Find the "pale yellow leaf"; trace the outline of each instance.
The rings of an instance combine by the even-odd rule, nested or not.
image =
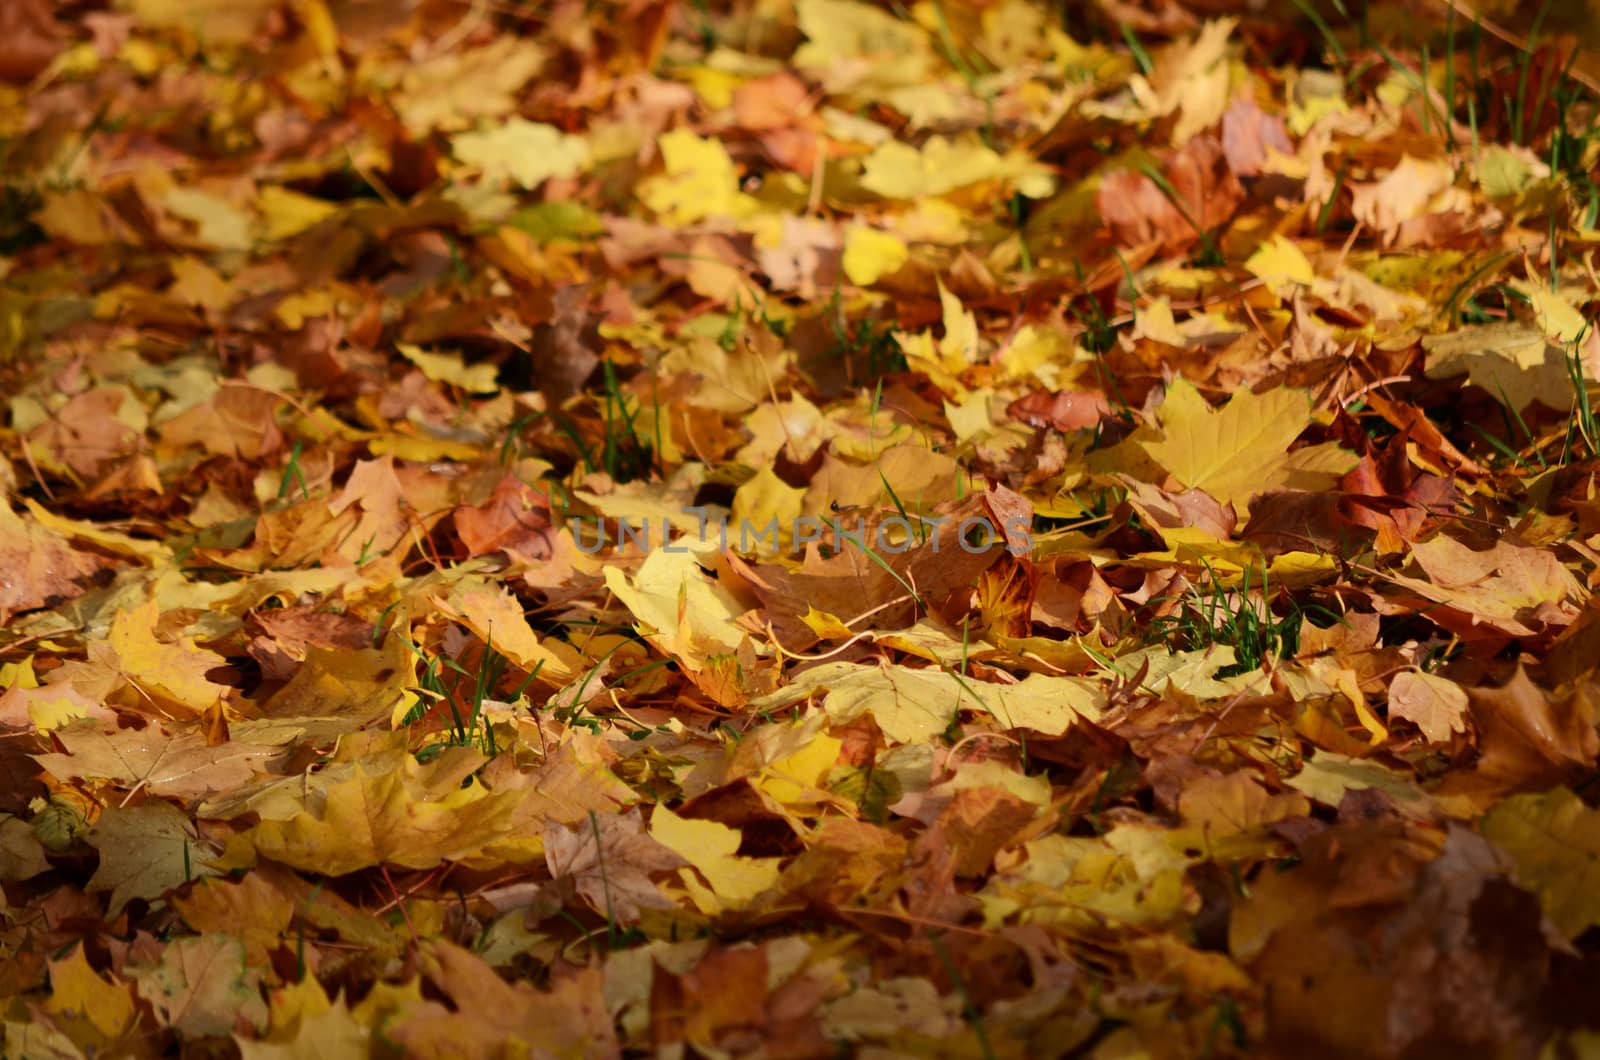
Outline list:
[[[1181,379],[1172,383],[1158,414],[1164,437],[1159,441],[1142,443],[1148,456],[1170,472],[1185,487],[1203,489],[1218,500],[1242,508],[1253,495],[1276,484],[1288,461],[1290,445],[1311,421],[1311,404],[1305,392],[1281,386],[1259,396],[1246,389],[1237,390],[1226,406],[1214,411],[1192,385]]]
[[[1558,787],[1545,792],[1514,795],[1498,804],[1482,821],[1483,834],[1513,857],[1517,882],[1537,893],[1547,916],[1569,939],[1600,922],[1600,810],[1591,809],[1568,788]]]
[[[1295,243],[1280,234],[1275,234],[1271,239],[1263,243],[1245,262],[1246,269],[1266,282],[1277,292],[1281,293],[1292,285],[1311,286],[1315,279],[1315,274],[1308,258]]]
[[[664,134],[657,141],[665,169],[664,174],[646,179],[639,187],[638,199],[670,225],[684,225],[716,216],[737,217],[753,211],[753,201],[740,191],[735,166],[722,142],[713,138],[700,138],[687,129],[678,128]]]
[[[909,254],[907,247],[898,237],[880,230],[861,225],[854,225],[847,230],[842,263],[846,275],[852,283],[862,286],[870,286],[883,276],[894,273],[908,260]]]
[[[1452,732],[1465,732],[1465,715],[1468,705],[1468,695],[1459,685],[1435,674],[1406,670],[1397,674],[1391,683],[1388,694],[1389,716],[1411,720],[1431,743],[1447,742]]]
[[[483,130],[458,134],[451,141],[452,154],[464,165],[476,170],[489,182],[512,182],[531,191],[547,179],[575,177],[588,164],[589,154],[587,142],[581,137],[564,133],[554,126],[512,117],[499,126]]]
[[[257,208],[262,217],[261,235],[264,240],[273,241],[288,238],[312,227],[337,211],[338,207],[331,203],[276,185],[268,185],[260,188],[257,200]]]
[[[470,393],[491,394],[499,391],[496,366],[487,362],[466,367],[459,353],[431,353],[411,344],[397,343],[396,348],[406,360],[417,366],[427,378],[460,388]]]
[[[744,836],[740,831],[715,821],[680,817],[662,803],[651,812],[650,833],[655,840],[682,856],[705,880],[711,892],[705,895],[702,888],[691,887],[704,912],[712,914],[741,907],[774,885],[781,873],[781,858],[742,857],[736,854]],[[688,870],[681,870],[687,881]]]

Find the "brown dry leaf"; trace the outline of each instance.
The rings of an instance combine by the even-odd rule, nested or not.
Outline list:
[[[664,1050],[682,1042],[702,1050],[718,1049],[758,1031],[776,1015],[768,994],[768,956],[761,946],[728,946],[710,951],[693,967],[679,976],[658,972],[651,983],[650,1002],[656,1044]],[[821,1041],[805,1042],[805,1036],[798,1036],[794,1046],[821,1044]]]
[[[19,881],[29,879],[49,870],[50,866],[44,845],[26,820],[11,814],[0,814],[0,880]]]
[[[98,869],[86,888],[91,891],[111,890],[109,913],[114,916],[131,899],[155,900],[188,881],[215,873],[205,863],[216,851],[198,835],[187,815],[166,801],[154,800],[129,807],[112,807],[103,812],[86,837],[86,842],[100,853]]]
[[[1352,185],[1352,211],[1357,219],[1382,235],[1387,243],[1395,240],[1402,225],[1429,212],[1440,195],[1453,184],[1453,175],[1449,166],[1442,160],[1424,160],[1405,155],[1386,175],[1376,182]]]
[[[1441,676],[1423,671],[1406,671],[1395,675],[1388,689],[1389,715],[1414,722],[1430,742],[1448,742],[1452,733],[1464,732],[1468,698],[1467,693],[1458,685]]]
[[[118,415],[124,408],[136,405],[126,388],[97,387],[76,395],[52,412],[40,409],[37,418],[40,422],[29,431],[29,443],[37,458],[48,466],[59,466],[85,478],[99,477],[113,461],[137,451],[139,443],[139,433]],[[14,406],[13,419],[20,419]],[[133,414],[142,418],[142,409]]]
[[[1436,622],[1465,636],[1482,636],[1482,627],[1513,636],[1531,636],[1547,628],[1571,625],[1588,594],[1552,552],[1502,539],[1486,550],[1478,551],[1444,534],[1412,544],[1411,554],[1428,579],[1394,574],[1393,582],[1439,604],[1427,612]]]
[[[1117,170],[1101,178],[1096,205],[1098,214],[1109,224],[1119,243],[1134,246],[1153,243],[1166,247],[1184,246],[1198,237],[1193,226],[1174,202],[1146,175],[1129,170]]]
[[[297,607],[255,611],[250,616],[252,624],[262,629],[262,635],[253,639],[248,649],[249,653],[262,667],[264,677],[276,680],[288,680],[298,671],[310,648],[356,651],[369,647],[374,639],[371,625],[352,615]]]
[[[1533,1002],[1549,974],[1534,900],[1507,879],[1505,859],[1482,839],[1457,826],[1430,843],[1412,842],[1389,820],[1344,823],[1314,838],[1301,849],[1302,864],[1292,871],[1264,876],[1229,928],[1234,957],[1268,986],[1266,1020],[1271,1047],[1301,1056],[1398,1056],[1453,1051],[1466,1053],[1517,1044],[1525,1050],[1541,1042],[1542,1021]],[[1350,1012],[1365,1012],[1369,1019],[1349,1020]]]
[[[477,556],[501,550],[524,562],[530,563],[549,558],[552,552],[549,499],[546,495],[530,487],[514,474],[508,473],[495,487],[482,506],[457,508],[453,516],[454,526],[470,556]]]
[[[1198,830],[1209,844],[1251,836],[1259,836],[1267,827],[1280,821],[1304,817],[1309,811],[1309,805],[1299,793],[1270,794],[1260,783],[1240,773],[1232,773],[1219,778],[1202,778],[1186,785],[1178,800],[1178,808],[1186,827]]]
[[[645,833],[638,809],[603,816],[591,811],[586,819],[570,826],[551,822],[545,833],[546,860],[556,885],[582,897],[593,910],[610,920],[626,925],[637,922],[642,910],[670,908],[672,904],[651,879],[651,875],[687,865],[687,861]]]
[[[230,741],[211,747],[200,732],[176,732],[157,721],[142,729],[124,728],[108,730],[93,720],[57,729],[54,736],[65,750],[33,756],[38,765],[61,781],[106,781],[192,804],[211,795],[234,790],[271,771],[292,750],[291,744],[305,731],[298,727],[255,723],[233,724]]]
[[[1556,694],[1537,686],[1520,663],[1509,681],[1501,687],[1476,687],[1468,689],[1471,722],[1478,733],[1480,752],[1473,770],[1449,773],[1438,786],[1437,793],[1459,805],[1481,809],[1506,792],[1546,786],[1567,780],[1593,764],[1600,751],[1600,734],[1596,733],[1594,704],[1589,696],[1581,691]]]
[[[422,974],[450,1001],[453,1009],[432,1000],[411,1005],[385,1031],[413,1057],[501,1057],[510,1050],[526,1055],[613,1057],[621,1055],[604,1003],[603,978],[597,965],[556,976],[550,990],[538,990],[527,984],[507,985],[480,957],[440,939],[426,944],[419,958]]]
[[[582,659],[574,649],[559,640],[541,639],[533,632],[516,597],[507,591],[473,587],[473,582],[458,583],[448,598],[435,597],[433,601],[443,613],[459,621],[492,648],[528,673],[536,672],[546,684],[561,685],[574,678],[582,667]]]
[[[184,894],[174,896],[171,903],[188,925],[200,934],[225,933],[238,937],[244,945],[246,964],[260,968],[269,967],[272,953],[285,943],[295,910],[293,902],[262,871],[251,871],[237,880],[208,878]]]
[[[378,460],[357,463],[341,493],[327,505],[334,517],[348,511],[359,511],[359,518],[337,547],[340,554],[353,562],[388,553],[417,532],[420,522],[405,499],[403,485],[396,474],[393,458],[387,455]]]
[[[583,740],[580,733],[575,733],[553,750],[535,770],[524,772],[505,759],[497,759],[483,768],[483,780],[496,792],[519,791],[525,796],[512,812],[514,835],[537,834],[548,822],[573,826],[587,822],[591,813],[613,815],[636,801],[636,794],[606,766],[601,749]]]
[[[163,443],[174,446],[197,446],[212,454],[260,461],[278,451],[284,445],[284,437],[276,422],[276,412],[282,401],[274,395],[258,389],[230,387],[221,390],[209,400],[164,423],[160,431]]]
[[[1036,426],[1050,425],[1062,432],[1093,427],[1111,415],[1111,409],[1104,393],[1099,390],[1062,391],[1051,394],[1036,392],[1014,401],[1007,409],[1008,416],[1028,422]]]
[[[228,934],[210,934],[173,940],[163,951],[159,963],[131,970],[141,998],[152,1004],[162,1025],[194,1037],[225,1037],[239,1030],[260,1029],[267,1021],[267,1008],[260,991],[261,972],[244,964],[244,945]]]
[[[8,5],[0,19],[0,69],[0,80],[20,82],[30,80],[43,72],[64,46],[62,27],[56,21],[50,5],[40,0],[21,0],[16,5]]]
[[[981,877],[989,872],[997,854],[1015,841],[1023,828],[1035,819],[1038,808],[1013,793],[992,787],[975,787],[958,790],[927,835],[931,842],[948,844],[954,875],[964,877]]]
[[[84,582],[111,565],[104,557],[74,549],[64,537],[20,516],[7,504],[0,504],[0,566],[8,573],[0,583],[0,622],[7,622],[14,615],[79,595],[85,588]]]
[[[333,1059],[363,1055],[367,1052],[372,1034],[371,1029],[357,1020],[342,1000],[317,1010],[307,1006],[308,1011],[300,1012],[293,1038],[281,1039],[276,1035],[272,1041],[259,1041],[236,1035],[235,1040],[243,1060],[296,1060],[308,1057]]]
[[[1239,177],[1254,177],[1260,175],[1271,152],[1286,156],[1292,155],[1294,150],[1281,116],[1264,112],[1250,96],[1234,99],[1221,119],[1221,138],[1223,151],[1231,171]]]

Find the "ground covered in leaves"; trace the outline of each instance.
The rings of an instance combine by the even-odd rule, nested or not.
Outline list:
[[[1272,5],[809,0],[360,3],[356,0],[9,3],[0,15],[0,623],[0,1010],[7,1056],[802,1057],[1597,1056],[1600,903],[1596,446],[1597,153],[1590,74],[1567,4],[1518,26],[1460,5],[1374,5],[1364,22],[1321,0]]]

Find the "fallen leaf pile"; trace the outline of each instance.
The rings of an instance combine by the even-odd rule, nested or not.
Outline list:
[[[1600,601],[1599,132],[1583,19],[1518,20],[1507,5],[1283,3],[967,0],[117,1],[0,3],[0,1017],[6,1057],[537,1057],[1600,1056]]]

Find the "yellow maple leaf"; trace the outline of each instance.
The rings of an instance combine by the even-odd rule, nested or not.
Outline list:
[[[478,171],[490,182],[511,181],[530,191],[549,178],[569,178],[578,174],[588,163],[589,153],[587,142],[581,137],[564,133],[554,126],[514,117],[495,128],[458,134],[451,141],[452,152],[463,165]]]
[[[1261,244],[1245,263],[1246,269],[1263,280],[1281,297],[1294,285],[1311,286],[1315,280],[1315,273],[1304,252],[1293,242],[1280,234],[1275,234],[1271,239]]]
[[[1459,685],[1443,677],[1422,671],[1406,671],[1395,675],[1388,691],[1388,707],[1390,717],[1407,719],[1414,722],[1431,743],[1448,742],[1451,733],[1465,731],[1465,715],[1468,705],[1468,695]]]
[[[424,58],[406,64],[398,91],[389,97],[410,134],[419,137],[436,128],[463,129],[476,118],[504,116],[515,108],[517,91],[544,67],[547,50],[538,41],[507,33],[480,47],[439,51]]]
[[[978,360],[979,336],[974,315],[963,307],[958,297],[948,291],[940,280],[939,289],[945,335],[936,341],[930,330],[913,334],[897,333],[896,338],[910,366],[926,375],[947,394],[964,399],[969,391],[958,379],[962,372]]]
[[[191,638],[181,637],[174,643],[164,643],[156,638],[155,631],[160,615],[158,604],[152,599],[134,611],[119,610],[112,621],[107,641],[115,654],[117,666],[125,678],[139,691],[163,706],[198,715],[218,702],[229,691],[228,686],[211,681],[205,676],[208,671],[226,665],[226,659],[217,653],[198,647]]]
[[[89,963],[83,946],[79,944],[68,956],[48,963],[51,991],[40,1007],[46,1014],[73,1027],[78,1044],[93,1044],[109,1052],[114,1050],[114,1044],[133,1028],[140,1015],[131,984],[119,981],[108,982],[95,972]]]
[[[1537,325],[1552,343],[1572,343],[1588,330],[1589,324],[1570,298],[1544,284],[1518,280],[1511,280],[1508,285],[1526,297],[1532,305]],[[1575,297],[1581,301],[1587,301],[1588,295],[1586,289]]]
[[[399,768],[375,774],[357,764],[344,779],[329,784],[320,791],[308,792],[303,808],[284,820],[276,817],[262,820],[243,835],[258,855],[294,868],[336,876],[384,864],[414,869],[429,869],[447,859],[457,860],[475,855],[513,828],[511,810],[523,796],[517,792],[491,793],[476,783],[441,794],[413,793]]]
[[[651,811],[650,834],[655,840],[684,857],[705,880],[710,889],[699,883],[689,869],[679,869],[683,882],[701,911],[711,915],[742,906],[774,885],[781,874],[781,858],[740,857],[737,852],[743,837],[740,831],[715,821],[680,817],[663,804]]]
[[[854,225],[847,231],[842,266],[851,282],[860,286],[870,286],[883,276],[894,273],[908,260],[909,252],[904,242],[894,235],[862,225]]]
[[[1547,339],[1538,329],[1516,321],[1463,327],[1445,334],[1426,337],[1421,341],[1426,354],[1425,373],[1431,380],[1466,375],[1468,381],[1484,390],[1518,414],[1535,400],[1553,409],[1568,409],[1574,394],[1564,347]]]
[[[1184,894],[1183,875],[1190,860],[1169,845],[1166,830],[1125,824],[1100,837],[1074,837],[1052,834],[1025,843],[1027,857],[1017,868],[993,879],[978,895],[987,923],[995,925],[1020,912],[1028,921],[1089,925],[1108,919],[1125,925],[1159,922],[1180,913]]]
[[[758,743],[769,755],[768,762],[754,781],[755,786],[779,803],[789,807],[809,805],[824,786],[826,776],[836,766],[844,741],[825,732],[819,715],[792,726],[770,726],[758,733]]]
[[[1547,916],[1570,939],[1600,921],[1600,811],[1591,809],[1568,788],[1559,787],[1545,792],[1515,795],[1498,804],[1482,821],[1482,834],[1511,855],[1516,864],[1516,881],[1537,893]]]
[[[846,725],[869,713],[887,738],[896,744],[929,741],[950,726],[962,709],[988,713],[1008,729],[1023,728],[1058,737],[1081,718],[1097,718],[1106,700],[1095,684],[1087,679],[1033,674],[1016,684],[1005,686],[969,679],[939,668],[915,668],[896,665],[866,666],[840,661],[817,666],[793,678],[791,689],[827,688],[823,707],[833,725]]]
[[[732,501],[729,543],[741,551],[755,550],[770,555],[783,549],[792,541],[795,522],[802,512],[802,502],[808,492],[804,487],[790,487],[767,465],[737,490]]]
[[[1428,577],[1420,578],[1396,573],[1389,576],[1393,582],[1439,604],[1429,613],[1440,623],[1459,622],[1465,629],[1481,626],[1518,636],[1531,636],[1543,625],[1566,625],[1574,619],[1589,593],[1552,551],[1498,539],[1492,548],[1479,552],[1443,533],[1413,544],[1410,554]]]
[[[431,353],[411,344],[397,343],[396,348],[406,360],[417,366],[428,379],[460,388],[470,393],[489,394],[498,392],[497,369],[493,364],[483,363],[470,366],[465,365],[459,353]]]
[[[560,685],[572,680],[584,665],[582,656],[568,644],[552,638],[540,639],[530,626],[517,599],[506,589],[465,583],[448,597],[436,600],[441,609],[468,628],[477,636],[522,669],[531,672],[537,667],[540,679],[547,684]]]
[[[941,195],[987,181],[1005,179],[1027,198],[1044,198],[1055,190],[1054,174],[1019,151],[1002,156],[984,143],[973,133],[953,139],[934,135],[920,150],[895,139],[879,144],[864,160],[860,186],[886,199],[905,200]]]
[[[886,90],[899,86],[922,84],[927,78],[932,62],[932,41],[926,30],[876,7],[851,0],[800,0],[794,5],[799,28],[809,39],[794,54],[794,63],[798,68],[814,71],[831,94],[846,91]]]
[[[746,637],[735,621],[745,610],[726,588],[706,575],[695,560],[687,538],[669,544],[659,543],[631,577],[611,565],[605,569],[605,583],[641,624],[653,631],[649,638],[662,650],[683,660],[693,669],[703,669],[710,656],[733,652]]]
[[[240,45],[246,42],[257,29],[259,25],[278,5],[267,0],[135,0],[129,5],[137,22],[145,28],[181,28],[214,46],[220,44]]]
[[[1276,486],[1329,487],[1339,471],[1354,466],[1356,455],[1317,447],[1290,455],[1289,446],[1311,421],[1311,403],[1305,391],[1280,387],[1260,396],[1241,388],[1223,408],[1214,411],[1191,384],[1181,378],[1170,386],[1158,416],[1164,434],[1160,441],[1142,441],[1142,448],[1150,458],[1170,472],[1184,487],[1203,489],[1218,500],[1243,509],[1252,495]]]
[[[256,204],[261,217],[260,234],[264,240],[274,241],[288,238],[312,227],[339,209],[335,204],[276,185],[268,185],[260,188]]]
[[[666,173],[643,181],[639,189],[639,200],[670,224],[682,225],[717,216],[736,217],[751,214],[755,202],[739,190],[736,168],[721,141],[697,136],[685,129],[675,129],[659,137],[658,143]]]
[[[255,221],[252,215],[240,209],[220,196],[194,188],[171,187],[161,201],[161,206],[171,214],[193,223],[196,227],[195,237],[201,245],[224,250],[245,250],[253,246]]]
[[[819,611],[808,604],[808,611],[799,618],[815,635],[824,640],[848,640],[855,633],[831,612]]]

